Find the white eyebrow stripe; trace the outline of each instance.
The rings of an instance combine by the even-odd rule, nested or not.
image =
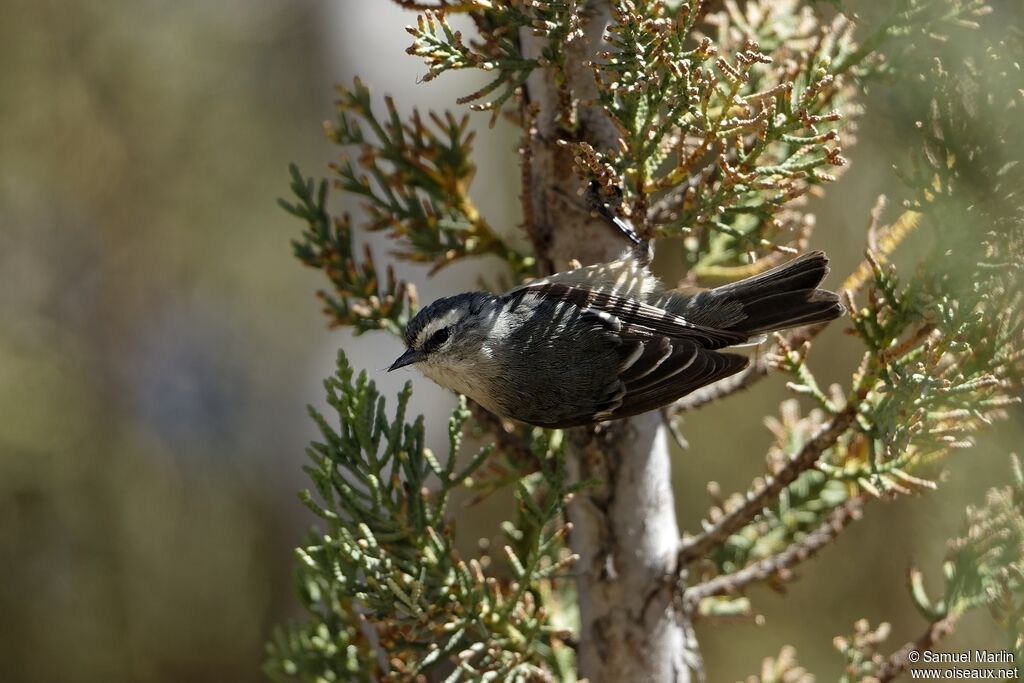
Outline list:
[[[462,318],[462,311],[458,309],[451,309],[442,316],[429,321],[419,332],[414,341],[414,347],[418,348],[437,331],[450,326]]]

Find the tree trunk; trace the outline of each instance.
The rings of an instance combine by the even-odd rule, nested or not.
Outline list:
[[[674,571],[679,536],[671,482],[667,431],[657,412],[592,428],[579,428],[569,431],[570,458],[569,471],[576,481],[596,479],[602,484],[576,495],[568,510],[574,527],[569,542],[580,558],[576,566],[581,622],[579,652],[579,675],[594,683],[630,681],[683,683],[701,677],[700,658],[688,623],[674,610],[670,587],[663,579]],[[611,14],[607,0],[589,0],[584,9],[583,35],[567,45],[565,93],[560,92],[548,70],[536,70],[527,82],[527,96],[535,117],[534,131],[526,146],[524,196],[526,228],[544,267],[553,271],[565,269],[573,258],[585,264],[611,260],[629,246],[618,232],[591,216],[579,196],[571,149],[557,145],[559,139],[585,140],[600,151],[617,147],[617,132],[598,107],[592,105],[596,91],[589,63],[604,47],[603,35]],[[576,103],[577,130],[571,133],[560,128],[568,101]],[[536,53],[541,41],[524,30],[519,36],[526,54]]]
[[[666,430],[657,411],[626,421],[620,421],[595,429],[574,429],[570,435],[571,452],[570,473],[579,479],[600,479],[601,485],[575,497],[569,511],[574,527],[569,541],[579,555],[577,584],[581,616],[579,672],[593,683],[619,681],[689,682],[692,673],[700,671],[700,659],[688,625],[673,609],[671,587],[664,578],[674,570],[678,535],[670,477],[670,464]]]

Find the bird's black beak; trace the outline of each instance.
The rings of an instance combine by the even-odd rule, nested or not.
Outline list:
[[[388,372],[413,364],[421,360],[424,356],[424,354],[414,349],[409,349],[404,353],[388,368]]]

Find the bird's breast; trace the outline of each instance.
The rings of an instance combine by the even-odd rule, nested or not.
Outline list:
[[[426,363],[420,368],[424,375],[436,383],[457,393],[465,395],[491,412],[501,414],[503,410],[496,399],[493,384],[491,365],[484,357],[472,363],[464,362],[451,362],[443,364]]]

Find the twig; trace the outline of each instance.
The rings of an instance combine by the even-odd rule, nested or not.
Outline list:
[[[835,444],[838,439],[855,421],[860,401],[864,398],[860,395],[851,401],[827,423],[821,426],[816,433],[788,463],[773,477],[768,478],[762,487],[755,492],[748,492],[744,503],[714,523],[709,525],[703,533],[680,543],[678,551],[678,566],[681,567],[706,554],[713,548],[722,544],[731,534],[744,526],[761,513],[763,509],[803,472],[813,466],[822,453]]]
[[[936,324],[929,322],[922,322],[916,324],[910,335],[906,339],[883,350],[880,357],[881,362],[888,364],[900,358],[921,345],[936,329]]]
[[[856,294],[867,282],[873,278],[873,270],[872,258],[876,262],[884,262],[900,243],[919,225],[921,214],[914,211],[904,211],[895,222],[888,226],[878,227],[880,216],[879,204],[877,203],[871,214],[871,221],[869,228],[867,256],[851,273],[844,282],[839,291],[849,290],[851,294]],[[885,199],[881,196],[879,200]]]
[[[791,543],[785,550],[758,561],[735,572],[717,577],[685,589],[682,596],[683,608],[688,612],[694,612],[702,599],[713,596],[737,593],[749,583],[778,575],[811,557],[831,542],[852,522],[860,518],[864,500],[859,496],[847,500],[831,512],[823,523],[798,541]]]
[[[685,181],[666,193],[648,209],[646,223],[655,225],[669,223],[677,217],[673,213],[683,205],[687,191],[698,186],[703,178],[704,168],[699,172],[691,173]]]
[[[908,643],[891,655],[880,667],[877,678],[880,683],[884,683],[892,680],[904,672],[910,662],[908,655],[913,651],[919,652],[932,649],[937,642],[949,635],[954,631],[959,615],[951,614],[935,622],[931,623],[924,633],[914,641]]]

